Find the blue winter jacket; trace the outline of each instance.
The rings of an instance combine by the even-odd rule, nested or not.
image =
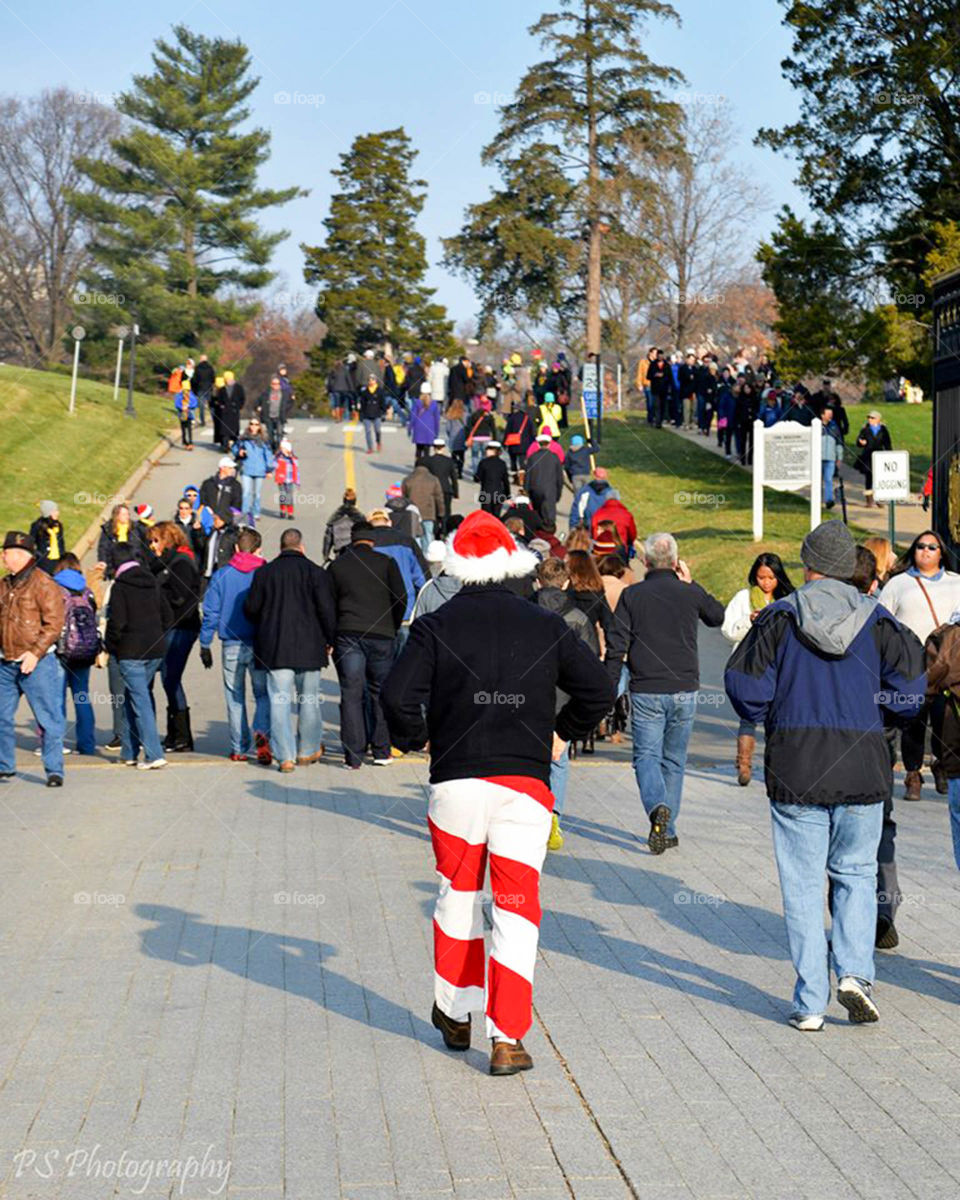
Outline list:
[[[889,798],[893,784],[889,752],[883,726],[883,709],[899,718],[914,716],[924,704],[926,686],[923,649],[917,637],[874,599],[861,595],[852,585],[835,579],[817,579],[761,611],[726,666],[725,689],[739,717],[765,726],[765,781],[770,802],[824,806],[880,803]]]
[[[594,514],[610,499],[620,499],[619,493],[605,480],[592,480],[577,491],[571,509],[569,524],[571,528],[579,524],[584,524],[591,528]]]
[[[249,645],[253,644],[254,628],[243,612],[244,602],[252,584],[255,572],[266,561],[251,554],[235,554],[227,564],[215,571],[203,596],[203,619],[199,638],[201,646],[211,646],[215,633],[224,642],[239,642]]]
[[[243,438],[237,442],[233,448],[233,454],[238,460],[240,474],[250,477],[265,477],[273,471],[276,461],[269,444],[261,439]],[[246,450],[246,457],[240,460],[239,455],[240,450]]]
[[[409,621],[419,592],[426,580],[424,573],[412,549],[408,546],[401,544],[375,544],[374,549],[394,559],[401,573],[408,596],[403,621]]]
[[[198,398],[191,389],[186,395],[182,392],[177,393],[174,399],[174,407],[179,419],[184,420],[192,418],[198,407]]]

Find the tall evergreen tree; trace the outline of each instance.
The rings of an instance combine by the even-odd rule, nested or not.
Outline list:
[[[193,345],[211,325],[244,321],[256,311],[256,304],[242,303],[229,294],[231,289],[254,290],[266,286],[274,276],[267,266],[274,249],[287,232],[264,233],[255,219],[259,212],[307,194],[298,187],[276,190],[257,187],[257,171],[269,156],[270,133],[263,129],[239,130],[251,113],[245,102],[260,81],[250,75],[250,53],[241,41],[208,38],[177,24],[173,43],[157,39],[151,74],[134,76],[132,89],[120,95],[116,106],[132,123],[112,144],[116,162],[83,157],[77,164],[99,191],[73,194],[72,203],[98,227],[92,251],[101,271],[91,282],[105,291],[123,294],[145,332],[162,335],[172,342]]]
[[[452,347],[452,326],[443,307],[431,299],[435,291],[424,285],[427,266],[425,238],[416,230],[416,221],[425,203],[425,181],[409,177],[416,153],[403,127],[358,136],[333,173],[341,188],[331,199],[330,214],[323,222],[328,236],[322,246],[301,246],[306,256],[304,275],[307,283],[320,286],[316,312],[328,329],[319,357],[311,359],[317,369],[330,358],[383,341],[446,353]]]
[[[604,188],[617,171],[626,136],[648,139],[650,145],[671,134],[678,116],[676,106],[665,98],[660,88],[683,81],[678,71],[653,63],[642,48],[641,35],[648,18],[680,20],[672,6],[659,0],[560,0],[561,12],[545,13],[529,32],[542,43],[549,57],[531,67],[520,81],[514,100],[502,110],[500,131],[483,153],[487,163],[519,158],[525,148],[536,142],[551,143],[570,177],[583,181],[583,200],[588,248],[585,287],[587,352],[600,352],[601,335],[602,238],[610,220],[604,210]]]

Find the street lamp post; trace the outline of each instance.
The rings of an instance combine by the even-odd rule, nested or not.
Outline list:
[[[130,354],[127,399],[125,415],[131,417],[135,417],[136,413],[133,402],[133,397],[135,373],[135,359],[136,341],[139,331],[139,326],[132,320],[130,328]]]
[[[75,343],[70,397],[69,406],[69,414],[73,415],[75,411],[76,394],[79,360],[80,344],[85,336],[85,328],[79,325],[75,325],[71,331],[71,335],[74,339]]]
[[[121,374],[123,345],[125,340],[129,333],[129,327],[122,325],[112,328],[110,332],[118,339],[118,349],[115,374],[115,382],[113,400],[118,401]]]

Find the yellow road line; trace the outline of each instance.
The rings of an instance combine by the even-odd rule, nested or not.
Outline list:
[[[356,490],[356,480],[354,456],[353,437],[357,427],[351,422],[344,425],[344,468],[345,488]]]

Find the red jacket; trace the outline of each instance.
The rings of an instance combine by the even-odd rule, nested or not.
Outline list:
[[[612,520],[615,524],[620,537],[625,547],[629,550],[633,545],[637,536],[637,531],[634,519],[628,508],[618,499],[608,499],[594,514],[592,520],[592,534],[596,538],[599,522],[606,520]]]
[[[288,456],[283,454],[277,455],[274,477],[276,484],[280,486],[287,485],[299,485],[299,476],[298,461],[295,455]]]

